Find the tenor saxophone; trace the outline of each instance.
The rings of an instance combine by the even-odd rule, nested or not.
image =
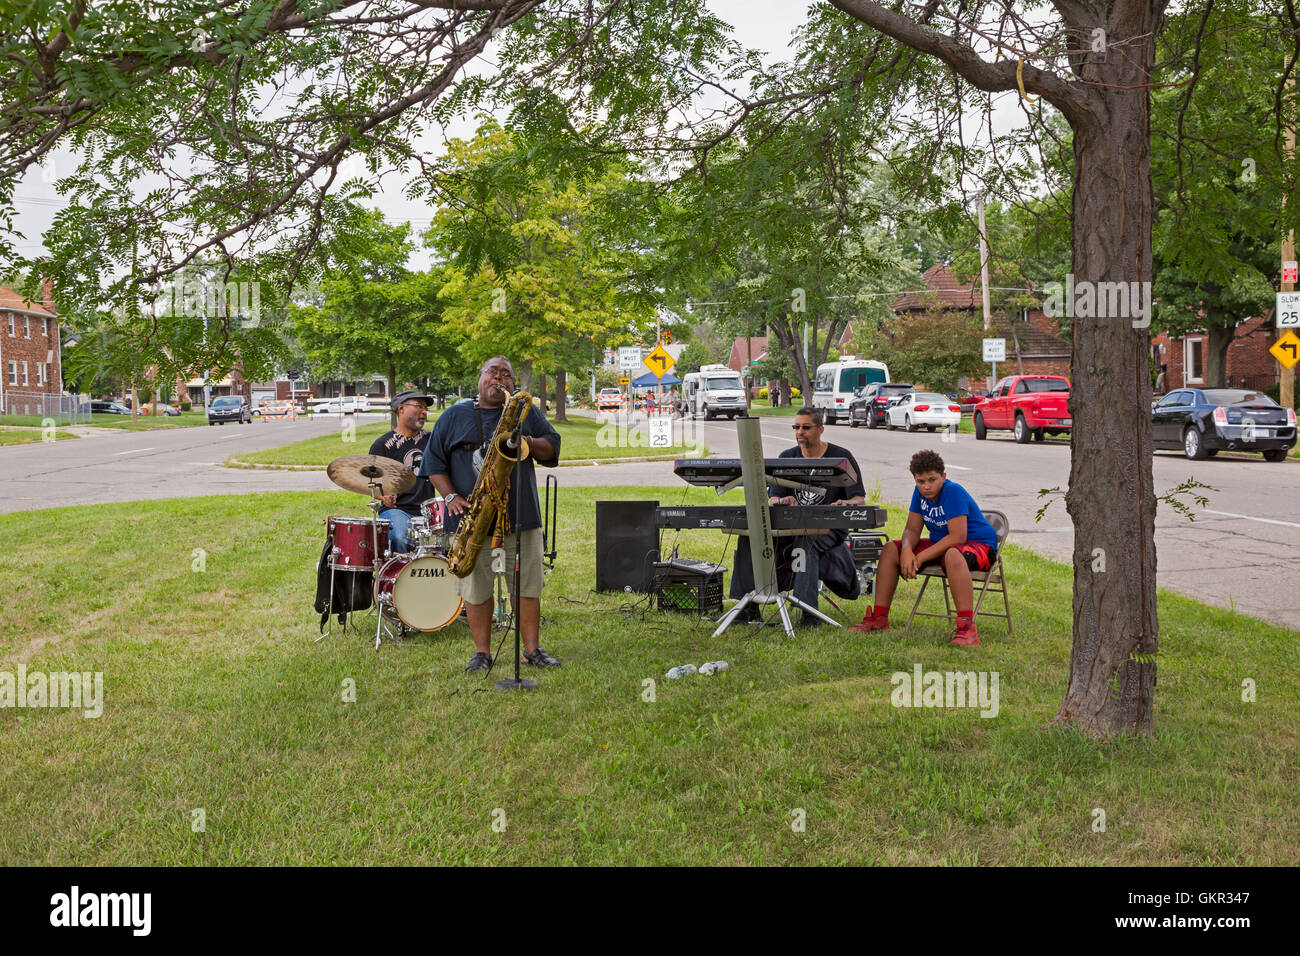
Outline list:
[[[452,538],[447,557],[449,567],[457,577],[464,578],[473,570],[484,542],[498,526],[503,534],[506,529],[508,518],[506,506],[510,470],[529,456],[530,448],[527,438],[521,436],[519,449],[511,450],[508,444],[516,427],[532,406],[532,397],[528,392],[521,390],[506,398],[500,420],[489,443],[475,486],[466,503],[466,509]]]

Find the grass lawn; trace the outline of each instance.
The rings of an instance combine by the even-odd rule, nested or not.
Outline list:
[[[573,416],[566,423],[553,423],[562,438],[561,461],[635,457],[651,455],[678,455],[695,454],[696,448],[679,444],[661,449],[647,449],[644,425],[630,431],[626,425]],[[352,434],[342,429],[336,433],[309,439],[272,449],[240,455],[238,460],[248,463],[283,465],[307,465],[324,467],[337,457],[344,455],[366,453],[374,439],[388,431],[390,426],[386,423],[357,426]]]
[[[178,416],[127,416],[103,414],[94,414],[90,423],[98,427],[113,427],[124,430],[149,430],[159,428],[187,427],[207,424],[207,414],[202,410],[183,412]]]
[[[79,426],[112,427],[127,430],[145,430],[157,428],[187,427],[207,423],[206,413],[202,410],[196,411],[192,410],[176,416],[133,416],[99,413],[82,417],[88,420],[80,420],[75,424]],[[0,425],[13,425],[41,427],[44,423],[43,417],[36,415],[0,415]],[[57,426],[63,428],[70,427],[64,423]]]
[[[5,428],[0,430],[0,446],[24,444],[42,441],[44,437],[44,430],[34,429],[15,429]],[[56,431],[53,436],[55,440],[73,439],[79,436]]]
[[[982,622],[980,648],[951,648],[942,621],[868,636],[822,626],[788,640],[777,627],[736,627],[715,641],[708,622],[655,610],[625,594],[594,594],[594,500],[657,497],[666,503],[716,501],[712,491],[684,487],[563,490],[558,563],[544,598],[544,646],[565,662],[526,697],[499,693],[462,670],[472,648],[464,624],[373,652],[365,628],[315,643],[314,572],[326,514],[361,514],[360,497],[342,492],[252,494],[71,508],[0,516],[6,540],[19,542],[0,557],[0,670],[103,672],[104,712],[97,720],[58,709],[0,708],[0,865],[503,863],[524,864],[1300,864],[1300,804],[1296,803],[1300,649],[1294,632],[1161,592],[1161,660],[1155,740],[1098,744],[1046,728],[1063,696],[1070,651],[1070,569],[1009,546],[1007,558],[1016,631]],[[893,708],[890,674],[926,669],[998,671],[1001,710],[987,720],[971,709]],[[676,538],[684,554],[722,560],[724,535],[685,532]],[[714,678],[663,679],[669,666],[719,659],[732,666]],[[1240,700],[1245,676],[1258,681],[1258,703]],[[1106,832],[1092,832],[1094,807],[1107,811]],[[197,809],[205,811],[205,832],[190,828]],[[798,810],[806,813],[806,831],[790,827]]]
[[[749,413],[756,417],[794,417],[802,403],[798,401],[791,405],[787,406],[771,407],[763,400],[754,399],[751,403]]]

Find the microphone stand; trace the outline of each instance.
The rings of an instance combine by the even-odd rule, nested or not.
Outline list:
[[[539,685],[537,681],[521,678],[521,627],[522,611],[520,550],[521,546],[520,512],[522,495],[521,479],[522,456],[514,467],[515,475],[511,485],[515,495],[514,521],[515,551],[513,574],[513,603],[515,658],[513,679],[504,679],[495,683],[494,688],[500,690],[528,690],[537,689]],[[522,426],[531,408],[518,421],[508,444],[517,454],[522,447]]]

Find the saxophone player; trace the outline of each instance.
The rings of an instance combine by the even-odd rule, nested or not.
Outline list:
[[[446,503],[445,531],[454,532],[467,509],[467,497],[473,490],[488,448],[502,415],[506,399],[516,390],[513,366],[504,356],[495,356],[481,367],[476,400],[465,399],[449,407],[435,422],[417,475],[429,478]],[[559,434],[536,408],[529,407],[520,429],[529,442],[530,455],[511,469],[507,509],[511,524],[504,538],[505,568],[512,572],[515,555],[514,520],[517,494],[520,518],[520,595],[512,597],[518,615],[527,664],[552,668],[560,663],[539,646],[540,598],[543,585],[543,544],[534,461],[548,468],[558,463],[561,441]],[[472,571],[458,582],[459,594],[464,600],[475,651],[465,670],[472,672],[491,668],[490,640],[494,600],[493,548],[490,540],[484,544]],[[513,590],[513,573],[507,577]]]

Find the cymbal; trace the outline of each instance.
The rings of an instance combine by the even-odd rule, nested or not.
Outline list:
[[[417,477],[408,466],[389,458],[367,454],[357,454],[337,458],[326,467],[327,475],[335,484],[345,489],[369,496],[368,482],[375,481],[379,486],[378,495],[397,494],[410,490],[417,483]]]

